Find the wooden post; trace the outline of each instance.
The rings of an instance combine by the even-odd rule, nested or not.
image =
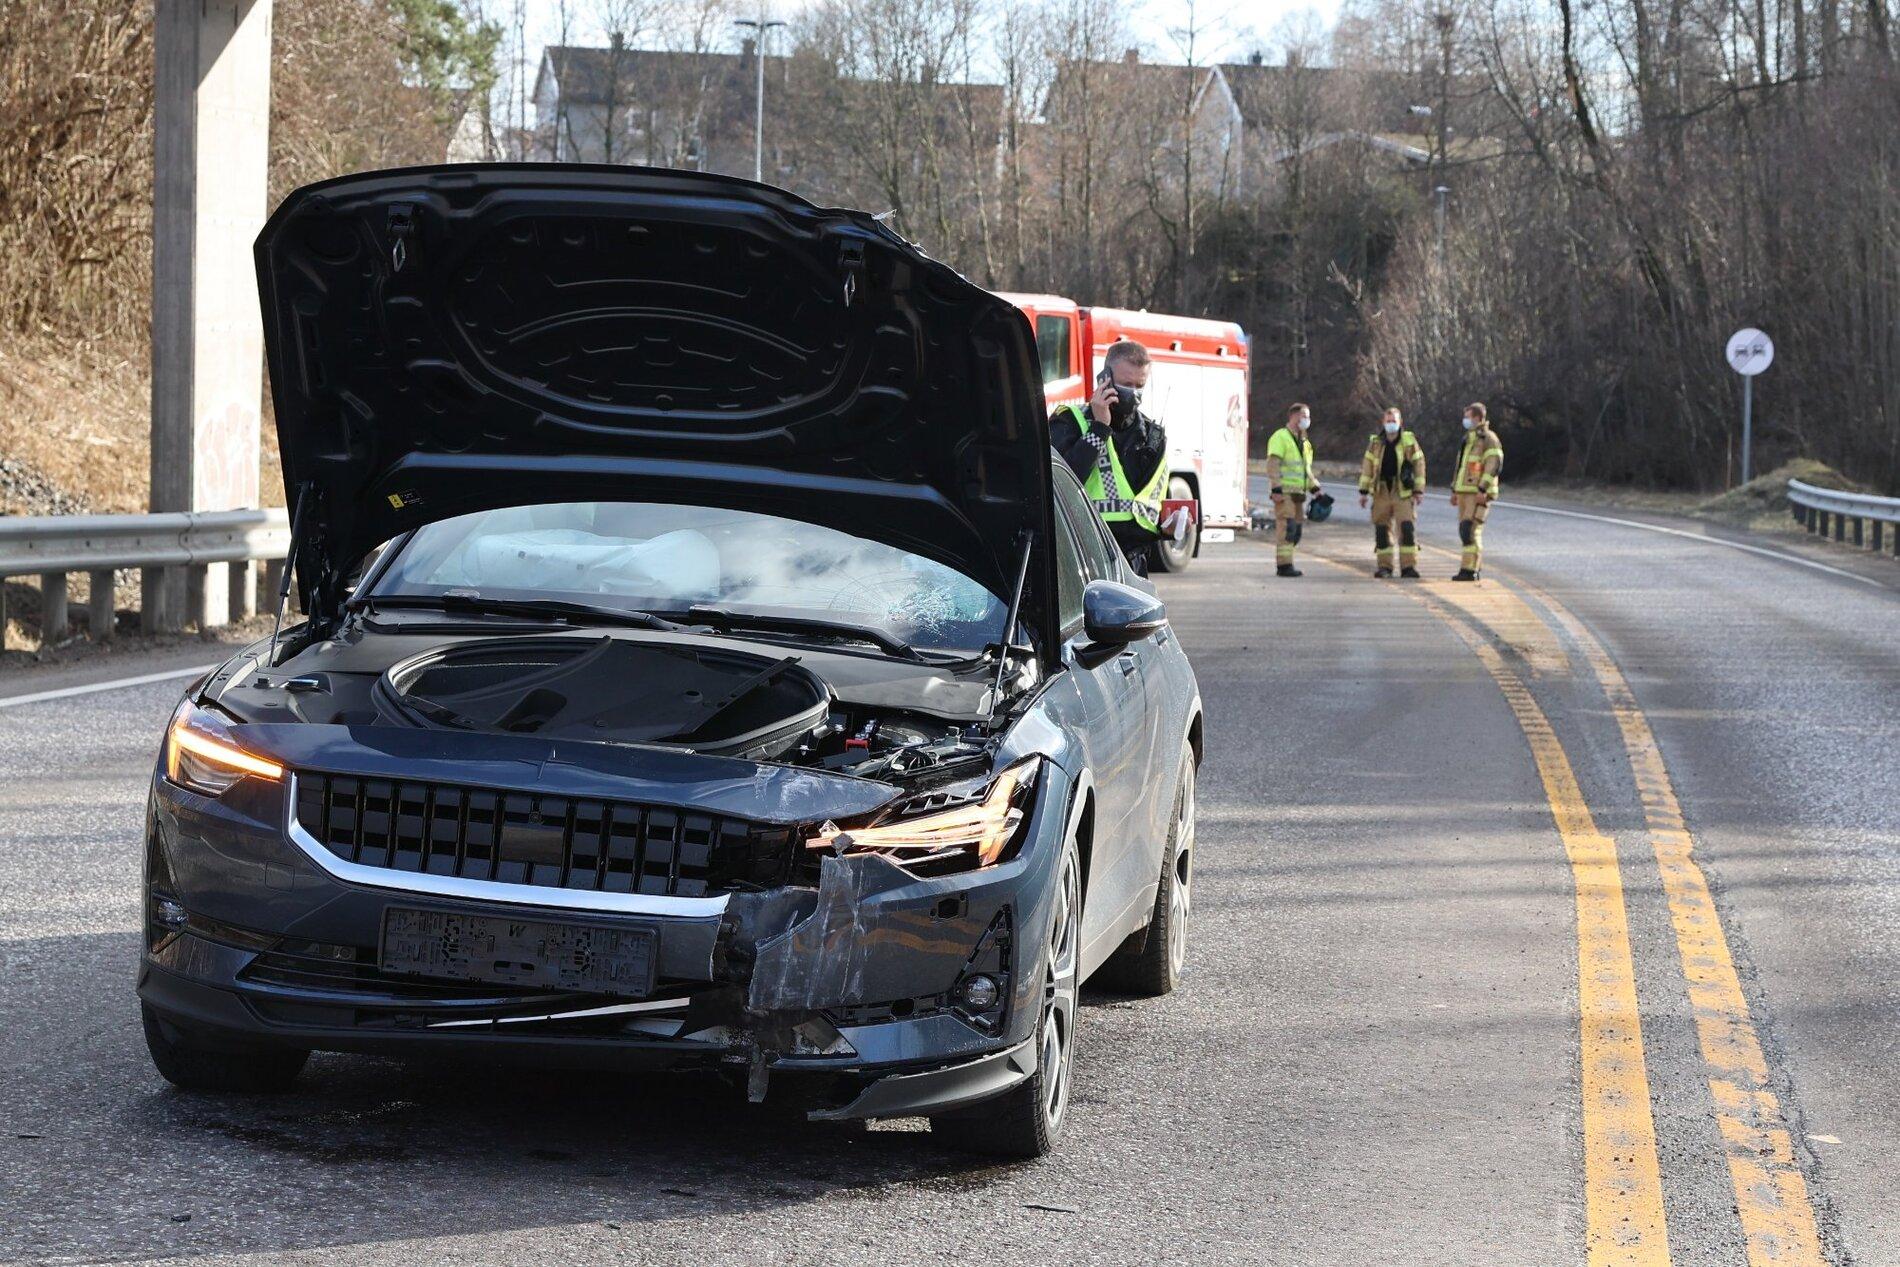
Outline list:
[[[179,570],[184,574],[186,603],[185,610],[187,623],[196,625],[200,632],[210,628],[213,622],[204,617],[207,588],[207,579],[211,572],[211,564],[190,564]],[[218,615],[223,615],[223,603],[218,605]]]
[[[116,614],[115,589],[115,573],[110,570],[90,572],[89,627],[90,637],[97,642],[109,641],[113,637]]]
[[[228,592],[228,617],[234,623],[249,619],[255,614],[257,601],[255,569],[251,560],[237,560],[229,563]]]
[[[67,574],[61,572],[43,574],[41,578],[41,649],[50,648],[64,639],[69,619]]]

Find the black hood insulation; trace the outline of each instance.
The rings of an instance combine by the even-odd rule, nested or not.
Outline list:
[[[392,666],[378,683],[386,703],[416,725],[603,742],[677,744],[703,753],[769,760],[782,755],[826,720],[832,703],[828,688],[793,657],[775,658],[740,651],[613,638],[551,637],[454,643]]]

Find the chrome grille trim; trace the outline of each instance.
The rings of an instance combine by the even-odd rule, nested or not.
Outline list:
[[[353,862],[336,855],[303,827],[297,815],[299,774],[291,771],[286,775],[285,836],[326,873],[343,882],[379,890],[519,905],[543,909],[704,918],[723,915],[729,898],[725,893],[699,897],[559,888],[417,871],[405,871]]]

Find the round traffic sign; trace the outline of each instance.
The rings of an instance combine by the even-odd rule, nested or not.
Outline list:
[[[1771,365],[1774,355],[1774,346],[1771,339],[1763,331],[1750,327],[1738,331],[1727,341],[1726,356],[1728,362],[1737,373],[1750,377],[1759,374]]]

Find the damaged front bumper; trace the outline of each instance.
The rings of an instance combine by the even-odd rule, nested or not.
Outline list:
[[[962,874],[921,878],[875,855],[824,858],[818,884],[688,899],[470,883],[345,864],[299,833],[278,799],[295,792],[258,788],[252,797],[208,798],[155,777],[148,818],[148,931],[139,982],[141,999],[162,1019],[230,1043],[398,1055],[448,1053],[556,1066],[620,1069],[719,1068],[742,1078],[753,1098],[791,1099],[819,1118],[897,1117],[948,1111],[998,1095],[1033,1074],[1050,900],[1070,793],[1064,775],[1052,765],[1032,809],[1023,844],[1008,862]],[[498,918],[653,930],[655,986],[645,999],[423,979],[384,972],[377,961],[386,910],[392,906]]]

